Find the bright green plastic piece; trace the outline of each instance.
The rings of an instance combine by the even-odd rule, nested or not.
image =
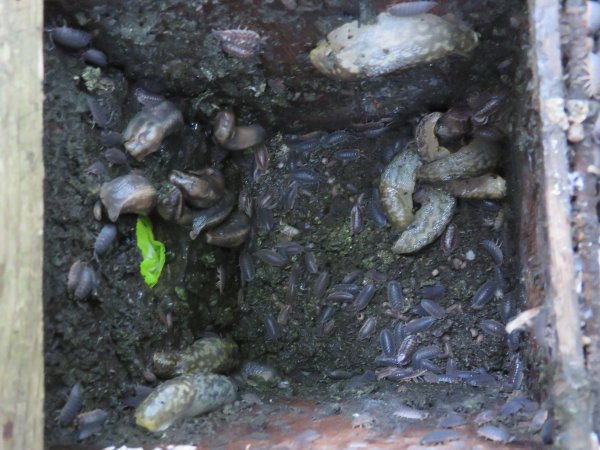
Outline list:
[[[163,243],[154,239],[152,224],[148,217],[144,216],[139,216],[136,225],[136,231],[137,245],[141,252],[143,259],[140,265],[140,271],[147,285],[151,288],[155,286],[159,278],[165,263],[165,247]]]

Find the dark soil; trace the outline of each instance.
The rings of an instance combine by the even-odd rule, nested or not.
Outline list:
[[[443,283],[447,291],[440,303],[453,311],[423,336],[423,345],[448,341],[461,370],[484,368],[500,378],[507,375],[509,356],[503,340],[481,334],[478,324],[482,319],[500,319],[498,299],[480,312],[468,308],[478,287],[493,275],[493,264],[480,245],[482,239],[501,240],[505,254],[504,268],[511,290],[518,289],[516,246],[511,202],[518,201],[510,159],[512,145],[508,145],[504,174],[509,181],[510,200],[491,206],[485,202],[460,201],[453,223],[458,227],[458,243],[451,253],[443,253],[437,242],[415,255],[396,257],[390,250],[396,234],[390,227],[380,228],[365,216],[365,227],[359,235],[350,234],[350,210],[362,192],[366,206],[382,169],[385,150],[409,139],[421,113],[446,109],[464,100],[468,93],[498,88],[523,93],[527,79],[520,47],[527,25],[523,2],[467,1],[443,2],[445,10],[457,14],[480,33],[481,44],[469,57],[455,57],[374,80],[344,84],[323,78],[310,65],[306,54],[327,31],[359,14],[355,1],[302,2],[296,11],[287,10],[281,2],[185,2],[168,4],[140,0],[99,4],[89,1],[69,5],[50,1],[47,10],[47,25],[66,23],[92,32],[95,45],[106,52],[111,65],[100,70],[84,64],[78,53],[45,43],[45,137],[46,197],[44,286],[46,361],[46,441],[54,449],[77,442],[73,428],[57,426],[56,417],[73,383],[84,385],[84,410],[103,408],[111,414],[102,432],[84,442],[85,447],[127,443],[131,445],[155,443],[158,438],[132,425],[132,410],[123,406],[136,384],[156,385],[144,378],[155,350],[183,348],[208,331],[231,335],[240,346],[242,358],[271,363],[287,382],[277,387],[243,387],[243,392],[256,392],[263,402],[319,401],[332,407],[354,397],[381,401],[397,397],[398,382],[361,380],[354,385],[328,379],[326,372],[341,368],[357,376],[375,369],[374,358],[381,353],[378,332],[397,320],[386,314],[386,281],[376,281],[377,293],[366,309],[358,314],[343,308],[335,315],[335,331],[325,336],[318,319],[324,302],[309,295],[314,276],[303,272],[290,317],[279,339],[267,339],[263,322],[268,314],[277,317],[284,304],[290,268],[271,268],[258,261],[256,279],[242,287],[238,265],[238,251],[208,246],[201,240],[189,241],[188,230],[151,215],[156,237],[167,247],[167,262],[157,287],[148,289],[139,272],[140,255],[135,242],[135,216],[118,218],[119,242],[99,262],[93,259],[94,238],[102,226],[91,214],[102,183],[139,168],[155,185],[165,182],[171,169],[194,170],[211,165],[224,171],[230,190],[245,189],[255,197],[270,191],[279,199],[274,212],[275,231],[258,230],[254,248],[272,248],[285,241],[284,224],[301,231],[293,240],[313,250],[321,270],[327,270],[336,284],[351,270],[383,272],[388,280],[398,280],[407,292],[406,317],[418,318],[419,289],[430,284]],[[165,141],[159,152],[129,166],[110,166],[103,158],[102,131],[89,114],[85,91],[95,94],[111,117],[107,128],[120,133],[140,107],[132,93],[137,86],[157,86],[183,110],[186,126]],[[357,161],[332,163],[336,148],[321,150],[308,157],[305,163],[328,179],[305,190],[290,211],[282,206],[290,175],[285,137],[292,132],[331,131],[382,117],[393,117],[391,129],[379,138],[362,138],[350,144],[366,155]],[[259,123],[267,129],[270,169],[254,181],[252,152],[222,153],[208,136],[215,110],[233,108],[240,123]],[[401,385],[408,403],[423,409],[436,409],[449,397],[474,414],[486,404],[497,406],[507,396],[498,389],[416,384]],[[181,443],[210,438],[220,445],[218,430],[248,424],[248,404],[239,402],[218,413],[176,424],[160,437],[161,442]],[[240,25],[256,30],[267,37],[263,54],[245,62],[223,54],[210,31]],[[66,294],[66,276],[73,261],[90,261],[100,279],[92,297],[78,303]],[[509,135],[514,132],[516,102],[506,104],[497,122]],[[363,320],[377,316],[377,331],[366,341],[355,338]],[[96,160],[106,163],[107,171],[97,176],[86,171]],[[218,267],[223,266],[227,278],[223,294],[216,287]],[[502,209],[507,221],[496,230],[490,225]],[[467,262],[463,270],[452,268],[453,257]],[[475,252],[475,260],[465,261],[468,250]]]

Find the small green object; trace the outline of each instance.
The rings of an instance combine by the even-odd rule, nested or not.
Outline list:
[[[159,278],[165,263],[165,247],[163,243],[154,239],[152,224],[148,217],[144,216],[139,216],[137,220],[136,229],[137,245],[141,252],[143,259],[140,265],[140,271],[147,285],[151,288],[155,286]]]

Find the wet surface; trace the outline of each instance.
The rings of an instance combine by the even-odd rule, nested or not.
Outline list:
[[[402,438],[407,445],[418,445],[425,432],[436,430],[435,420],[450,410],[464,414],[469,425],[460,428],[461,441],[447,443],[449,448],[475,442],[483,448],[490,444],[477,437],[473,418],[484,408],[499,410],[513,390],[506,339],[482,332],[481,321],[493,319],[504,323],[499,296],[479,310],[469,307],[479,287],[496,275],[493,260],[479,243],[485,239],[502,243],[505,294],[518,288],[516,247],[510,225],[513,218],[509,202],[459,201],[453,220],[456,236],[442,247],[439,240],[414,255],[393,255],[391,248],[399,233],[379,222],[372,211],[373,193],[385,164],[413,137],[413,128],[422,113],[447,109],[477,91],[506,86],[520,57],[513,55],[526,15],[516,1],[496,9],[477,2],[444,2],[443,8],[461,14],[481,35],[481,44],[472,55],[345,87],[323,78],[307,65],[302,73],[296,60],[282,65],[279,51],[302,59],[324,32],[303,32],[299,49],[272,31],[292,19],[279,2],[253,12],[262,18],[262,33],[268,35],[263,57],[246,62],[224,55],[215,39],[207,38],[192,54],[180,45],[199,28],[224,28],[224,10],[232,14],[231,4],[197,6],[207,21],[177,20],[189,6],[174,6],[157,22],[154,6],[135,18],[109,3],[75,13],[51,4],[49,22],[66,18],[93,32],[94,42],[107,52],[110,65],[103,69],[87,67],[76,52],[46,43],[45,117],[46,223],[44,282],[46,350],[46,437],[50,449],[79,444],[73,426],[59,427],[55,421],[73,383],[82,382],[84,412],[98,407],[110,412],[105,427],[80,445],[93,448],[112,444],[201,443],[209,448],[246,443],[254,448],[357,447],[374,445],[390,449]],[[172,170],[195,171],[210,166],[223,172],[227,190],[263,200],[262,208],[252,208],[253,230],[243,248],[255,266],[255,278],[245,282],[238,266],[239,249],[218,248],[189,238],[189,227],[168,223],[152,212],[155,237],[167,246],[166,266],[156,288],[148,289],[140,275],[134,216],[119,217],[117,242],[97,261],[93,254],[95,237],[109,219],[95,220],[92,213],[102,183],[133,170],[140,170],[158,189]],[[132,409],[124,404],[137,384],[158,385],[150,369],[154,351],[183,348],[209,331],[233,337],[240,347],[241,359],[269,363],[280,372],[279,382],[260,384],[239,381],[241,400],[209,415],[177,423],[162,434],[152,435],[132,424]],[[444,309],[431,329],[419,333],[419,346],[437,345],[446,354],[432,361],[444,373],[449,355],[459,371],[478,371],[488,378],[477,387],[464,384],[435,384],[419,375],[412,381],[377,380],[380,331],[423,316],[423,287],[443,284],[446,293],[435,301]],[[129,157],[127,165],[112,164],[101,155],[108,147],[106,130],[122,132],[140,108],[134,89],[159,78],[159,90],[183,111],[185,126],[165,139],[159,151],[138,162]],[[253,151],[223,151],[209,137],[215,111],[231,107],[242,124],[260,123],[267,131],[268,164],[257,170]],[[360,308],[315,294],[314,282],[321,271],[328,271],[331,286],[342,283],[345,275],[358,270],[357,289],[373,284],[376,293]],[[342,1],[317,5],[298,3],[305,30],[322,20],[326,30],[357,12]],[[90,298],[75,301],[66,294],[66,275],[76,259],[93,265],[98,281]],[[540,406],[529,405],[531,410],[493,418],[493,423],[506,425],[516,438],[513,448],[535,448],[528,422]],[[328,131],[345,130],[307,151],[298,152],[292,130],[308,134],[323,127]],[[392,414],[401,403],[430,412],[432,418],[415,425]],[[288,259],[275,268],[255,256],[256,250],[287,249]],[[394,310],[387,297],[387,284],[398,280],[406,300]],[[512,104],[509,100],[493,121],[510,135]],[[90,115],[86,93],[94,96],[106,113],[101,123]],[[509,144],[500,173],[512,183]],[[364,124],[382,119],[385,127],[369,134]],[[357,339],[362,326],[369,320],[376,323],[370,334]],[[333,371],[348,371],[351,381],[328,378]],[[298,194],[290,208],[290,183]],[[290,241],[303,247],[298,254],[291,250]],[[163,30],[171,20],[178,29]]]

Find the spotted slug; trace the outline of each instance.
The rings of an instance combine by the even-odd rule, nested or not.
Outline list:
[[[165,378],[169,378],[186,373],[197,372],[224,372],[235,367],[238,362],[238,348],[236,343],[232,340],[215,337],[207,337],[196,341],[189,347],[181,351],[169,352],[160,351],[154,354],[153,359],[153,370],[156,375]]]
[[[502,147],[496,142],[476,138],[469,143],[447,157],[430,162],[420,167],[417,173],[417,177],[420,181],[432,183],[446,181],[468,178],[481,175],[495,168],[500,161]]]
[[[153,432],[164,431],[179,419],[186,418],[213,411],[235,400],[237,395],[235,385],[226,376],[212,374],[193,373],[195,374],[186,374],[162,383],[136,408],[135,415],[136,424]]]
[[[413,201],[412,196],[415,186],[416,176],[417,170],[421,164],[417,153],[413,146],[408,145],[405,150],[397,155],[386,167],[381,177],[380,184],[381,203],[392,225],[400,230],[404,230],[413,220]]]
[[[333,78],[342,80],[361,79],[377,76],[442,58],[452,53],[467,53],[477,45],[478,37],[476,33],[462,25],[454,24],[438,16],[430,14],[422,14],[406,16],[396,16],[386,12],[378,14],[376,22],[369,24],[361,24],[357,21],[348,22],[330,32],[310,53],[310,61],[322,73]]]
[[[399,254],[414,253],[431,243],[441,235],[452,218],[456,204],[456,199],[442,189],[425,186],[424,200],[421,207],[416,213],[413,221],[407,229],[403,232],[395,243],[392,248],[392,253]]]

